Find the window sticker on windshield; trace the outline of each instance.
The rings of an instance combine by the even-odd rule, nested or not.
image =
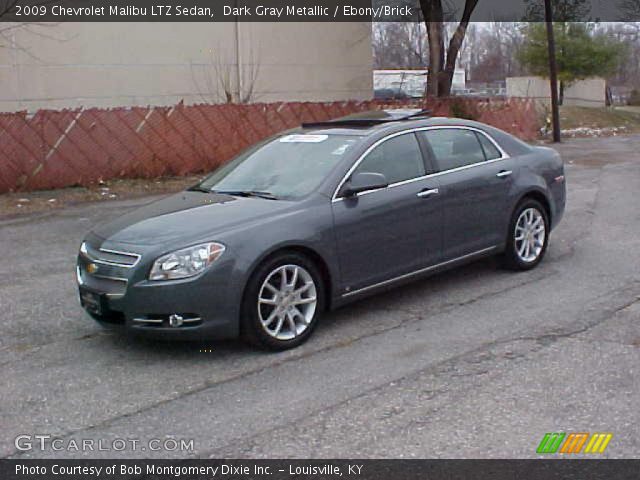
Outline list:
[[[281,138],[280,141],[282,143],[319,143],[324,141],[328,139],[328,135],[316,135],[296,134],[288,135]]]

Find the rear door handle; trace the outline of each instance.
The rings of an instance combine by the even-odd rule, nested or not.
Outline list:
[[[439,194],[439,190],[440,189],[436,188],[435,189],[423,190],[416,195],[420,198],[428,198]]]
[[[502,170],[504,171],[500,171],[496,176],[496,177],[501,178],[505,178],[510,177],[513,173],[512,171],[508,170]]]

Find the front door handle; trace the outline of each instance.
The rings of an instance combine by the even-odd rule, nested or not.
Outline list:
[[[501,178],[505,178],[510,177],[513,173],[512,171],[508,170],[502,170],[504,171],[500,171],[496,176],[496,177]]]
[[[423,190],[416,195],[420,198],[428,198],[439,194],[439,190],[440,189],[436,188],[435,189]]]

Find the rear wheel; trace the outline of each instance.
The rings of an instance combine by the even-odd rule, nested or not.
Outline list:
[[[548,215],[545,208],[538,201],[529,198],[522,201],[515,210],[510,223],[509,236],[507,240],[507,247],[503,257],[505,266],[513,270],[529,270],[535,268],[543,259],[547,249],[550,229]]]
[[[255,345],[272,350],[284,350],[296,347],[308,339],[316,325],[320,314],[324,308],[324,291],[321,277],[315,265],[305,256],[295,253],[283,253],[260,265],[250,280],[243,303],[242,316],[242,331],[245,338]]]

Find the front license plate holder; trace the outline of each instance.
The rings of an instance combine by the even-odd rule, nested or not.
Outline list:
[[[99,316],[103,315],[104,311],[104,307],[103,305],[104,301],[101,295],[91,291],[84,289],[80,289],[80,298],[81,306],[89,312]]]

